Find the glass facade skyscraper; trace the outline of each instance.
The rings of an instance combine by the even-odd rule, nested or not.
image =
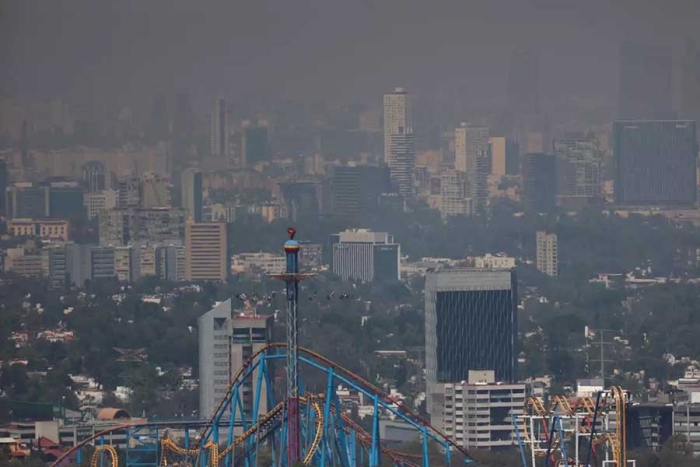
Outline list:
[[[697,199],[697,155],[696,122],[688,120],[667,120],[645,121],[616,121],[613,127],[613,147],[616,164],[616,172],[614,190],[616,205],[693,205]]]
[[[433,396],[440,391],[441,383],[457,383],[468,379],[469,370],[493,370],[497,381],[511,382],[516,380],[516,322],[517,290],[515,270],[456,269],[439,271],[427,274],[425,290],[426,322],[426,368],[429,412]]]

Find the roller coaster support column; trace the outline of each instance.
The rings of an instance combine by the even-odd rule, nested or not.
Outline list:
[[[520,432],[518,425],[517,416],[514,414],[512,414],[512,420],[513,426],[517,441],[518,441],[519,449],[523,466],[523,467],[527,467],[527,464],[525,450],[525,445],[521,437]]]
[[[430,463],[429,461],[428,440],[427,428],[424,425],[422,428],[422,441],[423,463],[423,467],[429,467]]]
[[[287,231],[289,238],[284,245],[286,260],[286,270],[284,274],[273,275],[273,277],[282,280],[286,283],[286,300],[287,352],[286,360],[287,368],[286,381],[287,387],[286,395],[287,431],[287,466],[291,467],[301,460],[299,401],[298,358],[298,300],[299,282],[311,275],[299,273],[299,255],[300,245],[294,238],[296,230],[290,227]]]
[[[593,446],[593,442],[595,434],[597,418],[600,407],[601,398],[603,392],[599,391],[597,394],[596,402],[591,426],[588,452],[587,454],[585,466],[588,467],[590,466],[590,460],[592,452],[594,448]]]

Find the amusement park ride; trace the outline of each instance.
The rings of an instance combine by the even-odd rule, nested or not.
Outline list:
[[[286,271],[273,277],[286,283],[286,307],[287,343],[272,343],[254,354],[238,372],[209,420],[164,422],[143,421],[111,427],[78,443],[54,463],[52,467],[82,465],[83,457],[90,453],[90,467],[116,467],[120,464],[117,450],[104,439],[114,432],[127,433],[124,464],[128,467],[220,467],[271,465],[277,467],[291,467],[299,465],[354,467],[367,465],[373,467],[388,462],[398,467],[429,467],[431,462],[449,466],[454,462],[473,463],[472,459],[465,448],[456,444],[412,411],[369,382],[319,354],[298,346],[298,324],[299,282],[311,276],[299,272],[298,257],[300,246],[294,239],[295,229],[289,228],[289,240],[285,243]],[[624,419],[626,399],[622,389],[614,388],[609,392],[601,393],[596,401],[585,399],[572,406],[564,397],[554,397],[546,407],[540,399],[528,398],[522,416],[513,416],[514,429],[520,446],[523,465],[578,466],[597,466],[596,446],[604,448],[603,466],[626,466]],[[422,454],[402,452],[385,443],[380,436],[380,414],[391,414],[411,429],[422,447]],[[345,413],[335,390],[341,385],[362,394],[374,407],[368,430],[363,428]],[[299,376],[299,364],[324,376],[326,383],[323,393],[307,393]],[[274,363],[282,359],[286,365],[286,393],[284,399],[276,404],[272,384]],[[590,440],[585,463],[579,460],[579,443],[585,436]],[[575,439],[575,455],[567,457],[567,443]],[[610,421],[610,408],[616,413],[615,424]],[[245,410],[244,406],[250,406],[252,386],[252,410]],[[265,464],[258,458],[265,451]],[[533,464],[527,462],[527,449]]]

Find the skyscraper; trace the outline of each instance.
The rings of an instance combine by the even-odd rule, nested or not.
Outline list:
[[[186,211],[188,219],[197,222],[202,222],[203,218],[202,214],[203,208],[203,196],[202,175],[201,171],[191,168],[183,170],[181,184],[182,208]]]
[[[230,298],[224,302],[217,303],[211,310],[199,317],[197,321],[198,341],[199,375],[200,382],[199,387],[199,418],[206,419],[211,417],[218,403],[226,394],[231,378],[230,355],[231,319],[232,311]]]
[[[491,159],[489,139],[489,129],[484,127],[470,127],[463,123],[455,131],[455,170],[467,173],[470,191],[469,196],[474,199],[477,206],[485,207],[488,199],[488,176],[491,171]]]
[[[186,276],[189,281],[227,281],[230,269],[230,256],[228,251],[227,224],[215,222],[203,223],[190,222],[185,224],[186,266]]]
[[[48,217],[49,213],[48,198],[48,191],[46,187],[36,186],[30,182],[17,182],[12,186],[6,188],[6,214],[9,219],[18,218],[38,219]]]
[[[536,266],[539,271],[550,276],[555,277],[558,275],[558,236],[554,233],[548,233],[544,231],[536,231]]]
[[[490,137],[491,167],[491,175],[517,175],[519,170],[518,151],[518,145],[513,139],[505,137]]]
[[[139,191],[140,207],[145,209],[154,208],[169,207],[171,203],[170,192],[170,187],[167,179],[158,174],[150,173],[146,173],[141,176],[139,187]]]
[[[435,272],[426,274],[425,297],[426,367],[428,412],[433,413],[432,406],[436,398],[440,398],[443,391],[442,383],[452,383],[466,381],[470,370],[494,370],[496,381],[513,382],[516,378],[516,331],[517,284],[515,270],[455,269]]]
[[[260,162],[269,162],[270,158],[269,139],[268,128],[266,124],[259,124],[244,126],[241,136],[241,167],[251,167]]]
[[[619,96],[619,119],[668,119],[673,118],[672,98],[672,52],[669,47],[647,45],[627,42],[622,45],[620,52]]]
[[[440,175],[440,181],[439,185],[440,191],[440,211],[443,219],[451,216],[460,215],[472,215],[474,210],[474,204],[469,192],[469,185],[467,181],[467,174],[461,171],[448,169],[443,171]]]
[[[7,215],[6,192],[8,185],[9,180],[8,177],[7,165],[5,160],[0,160],[0,215]]]
[[[558,198],[562,206],[574,208],[601,201],[601,151],[597,139],[581,136],[573,136],[554,142],[554,152],[557,160],[558,182]]]
[[[211,116],[210,141],[210,146],[211,154],[215,156],[230,156],[229,141],[229,127],[228,114],[226,100],[222,98],[218,98],[214,104]]]
[[[400,279],[400,245],[395,243],[393,235],[383,232],[375,232],[365,229],[352,229],[331,236],[329,243],[332,251],[331,270],[344,281],[372,282],[376,279],[391,281],[396,281]]]
[[[407,133],[408,129],[413,127],[413,122],[411,102],[407,91],[403,88],[397,87],[393,93],[384,94],[384,162],[391,166],[391,136],[397,134],[402,134]]]
[[[415,162],[415,143],[412,128],[405,129],[401,128],[399,133],[390,135],[390,153],[389,166],[391,178],[393,183],[396,187],[399,195],[405,199],[413,198],[415,194],[414,178]]]
[[[356,219],[361,216],[370,217],[378,210],[380,194],[392,191],[389,168],[385,166],[378,167],[368,166],[338,166],[333,168],[332,179],[333,203],[333,215],[342,218]]]
[[[82,169],[83,175],[83,181],[85,185],[87,193],[92,193],[108,189],[109,178],[107,176],[107,171],[103,163],[99,161],[89,161],[83,165]]]
[[[682,65],[681,77],[682,95],[682,104],[681,117],[685,119],[691,119],[697,122],[700,121],[700,51],[694,41],[690,40],[686,42]]]
[[[671,121],[618,121],[613,124],[613,147],[616,164],[616,172],[614,190],[616,204],[627,205],[693,205],[697,199],[697,177],[696,173],[698,150],[695,121]]]
[[[556,205],[557,183],[557,176],[556,159],[554,155],[537,153],[526,155],[524,179],[524,192],[525,202],[529,208],[539,212],[548,212],[554,209]]]

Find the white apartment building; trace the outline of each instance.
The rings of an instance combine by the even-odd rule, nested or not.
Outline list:
[[[549,234],[543,231],[538,231],[536,234],[536,263],[537,269],[543,273],[553,277],[558,276],[558,240],[557,235],[553,233]]]
[[[393,135],[405,133],[408,128],[412,128],[413,124],[411,104],[409,96],[407,92],[404,88],[398,87],[393,92],[384,95],[384,162],[390,165],[391,153],[391,136]]]

